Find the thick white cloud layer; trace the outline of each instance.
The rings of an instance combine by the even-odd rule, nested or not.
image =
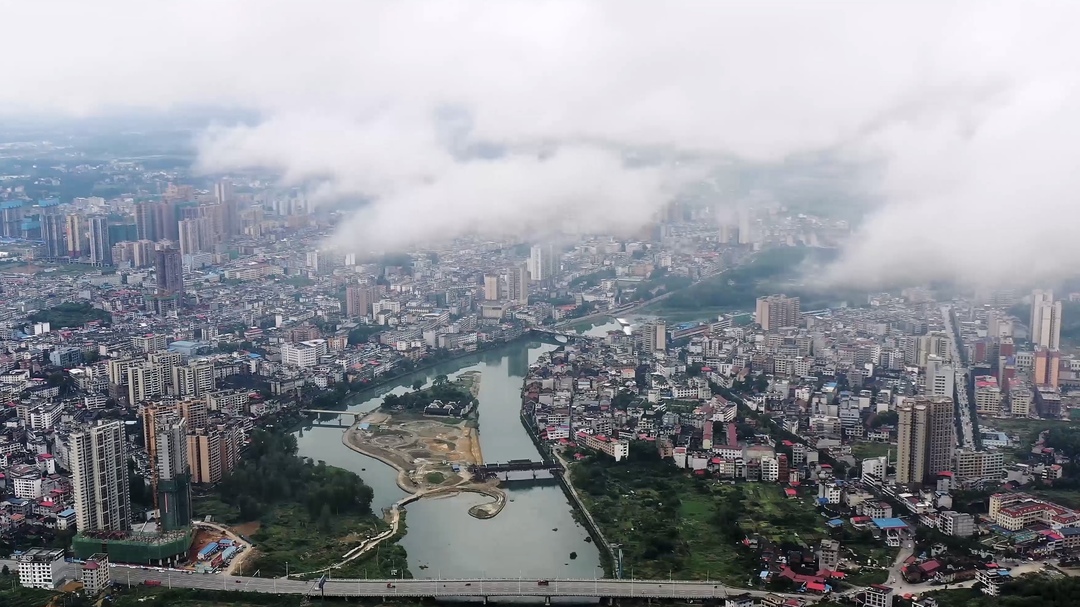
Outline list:
[[[886,202],[860,229],[831,278],[952,278],[992,280],[1053,278],[1070,271],[1080,243],[1070,232],[1080,221],[1080,206],[1072,201],[1080,182],[1071,166],[1080,146],[1080,45],[1070,31],[1080,12],[1075,2],[746,2],[623,0],[355,0],[302,3],[264,0],[187,0],[181,3],[103,0],[96,2],[2,2],[7,49],[0,105],[7,112],[57,110],[86,113],[126,106],[166,108],[194,104],[258,109],[266,120],[252,127],[219,127],[201,138],[201,166],[212,173],[256,166],[277,168],[290,181],[321,180],[327,194],[362,197],[373,202],[342,227],[337,241],[362,248],[392,247],[468,231],[496,233],[601,228],[644,220],[713,159],[734,157],[767,162],[822,149],[849,160],[878,162],[877,195]],[[621,160],[630,148],[699,158],[693,171],[668,163],[636,169]],[[468,154],[475,143],[499,147],[501,156]]]

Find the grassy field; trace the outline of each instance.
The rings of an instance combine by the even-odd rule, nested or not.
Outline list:
[[[1060,420],[1012,419],[1002,419],[979,417],[979,427],[991,428],[1005,432],[1011,437],[1018,436],[1021,443],[1014,448],[1018,451],[1027,451],[1036,441],[1040,432],[1056,426],[1067,425],[1073,425],[1069,422]]]
[[[310,521],[306,511],[297,505],[277,507],[251,539],[256,543],[257,555],[251,565],[253,569],[261,569],[264,575],[276,575],[279,568],[284,573],[284,563],[288,562],[292,572],[306,572],[324,568],[340,561],[345,553],[364,538],[386,529],[386,524],[375,517],[351,516],[340,516],[332,518],[329,528],[321,527],[318,523]],[[381,572],[388,578],[390,568],[407,568],[407,562],[401,557],[395,566],[395,554],[387,550],[376,563],[373,557],[351,562],[347,569],[343,568],[339,575],[345,576],[349,572],[366,572],[372,577]]]
[[[54,598],[62,596],[58,593],[44,590],[25,588],[18,586],[11,587],[14,576],[0,576],[0,596],[0,604],[4,607],[43,607],[49,604]]]
[[[574,466],[589,466],[573,472],[581,496],[608,540],[623,545],[624,573],[636,577],[661,579],[671,575],[685,579],[713,579],[740,586],[746,583],[757,567],[757,556],[739,546],[739,541],[748,534],[758,534],[775,542],[812,545],[825,534],[824,520],[817,512],[810,496],[787,500],[780,485],[751,483],[729,484],[694,478],[674,468],[622,466],[598,467],[591,463]]]
[[[857,462],[861,462],[864,459],[879,457],[884,456],[891,453],[891,458],[895,459],[897,451],[897,445],[892,443],[866,442],[857,442],[852,444],[852,455]]]
[[[375,516],[348,515],[332,517],[329,529],[312,520],[302,505],[277,505],[264,520],[258,531],[251,536],[257,553],[244,569],[260,570],[262,575],[284,575],[286,561],[293,573],[313,571],[341,561],[346,552],[359,544],[362,539],[386,529],[387,524]],[[335,575],[381,576],[390,578],[392,570],[407,569],[407,559],[404,549],[391,540],[383,540],[378,552],[351,562],[339,570],[335,570]],[[224,524],[240,523],[236,516],[235,509],[213,498],[196,500],[196,510],[199,517],[212,513],[214,520]]]

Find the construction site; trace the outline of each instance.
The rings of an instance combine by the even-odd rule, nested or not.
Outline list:
[[[470,509],[470,514],[478,518],[489,518],[499,513],[505,502],[505,494],[498,486],[498,480],[471,478],[470,470],[484,462],[475,415],[462,418],[412,413],[390,413],[383,411],[375,411],[360,419],[344,433],[343,443],[352,450],[385,463],[398,471],[397,483],[401,489],[411,494],[411,501],[424,497],[444,496],[460,492],[477,492],[494,498],[493,502]],[[474,397],[479,392],[480,372],[471,372],[458,379],[467,384]]]

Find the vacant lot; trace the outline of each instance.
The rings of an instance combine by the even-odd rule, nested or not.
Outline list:
[[[897,451],[897,445],[893,443],[867,442],[856,442],[851,445],[852,449],[852,455],[857,462],[861,462],[864,459],[879,457],[884,456],[891,453],[891,459],[895,459]]]
[[[640,578],[662,579],[670,575],[687,579],[715,579],[742,586],[757,567],[757,558],[750,550],[742,548],[740,542],[747,534],[758,534],[776,542],[812,545],[825,534],[824,519],[817,513],[811,496],[787,499],[779,485],[750,483],[728,484],[693,477],[666,462],[648,461],[610,463],[599,460],[586,460],[572,467],[573,480],[588,508],[608,540],[622,545],[625,574]]]

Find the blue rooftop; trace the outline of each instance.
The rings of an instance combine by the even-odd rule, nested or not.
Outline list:
[[[827,525],[831,527],[840,527],[843,525],[843,521],[840,519],[834,519],[827,521]]]
[[[58,516],[65,517],[73,516],[77,512],[72,508],[68,508],[64,510],[63,510],[58,513]]]
[[[875,518],[871,521],[880,529],[898,529],[907,528],[908,526],[905,522],[898,518]]]

